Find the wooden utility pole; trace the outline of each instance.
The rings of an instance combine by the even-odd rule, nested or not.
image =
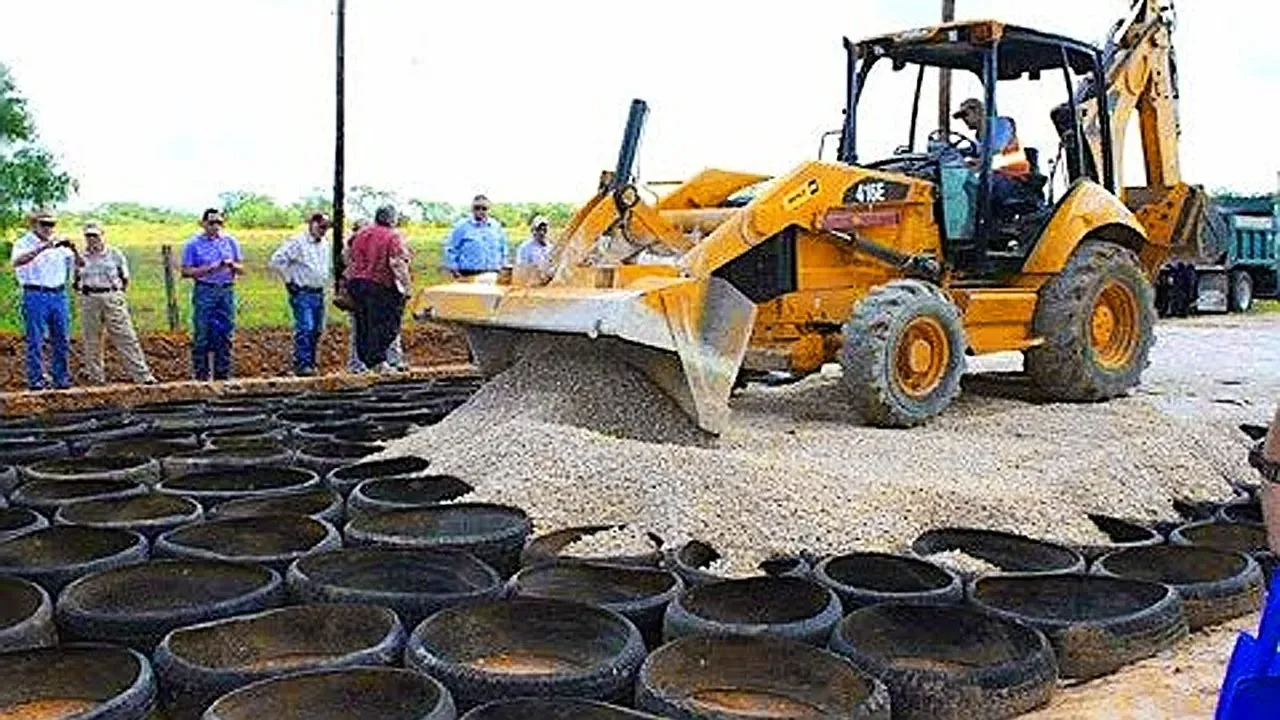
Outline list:
[[[167,322],[170,332],[176,332],[179,328],[179,316],[176,292],[172,246],[164,243],[161,247],[162,260],[164,272],[164,282],[166,301],[166,310]]]
[[[345,95],[344,90],[345,18],[346,0],[337,0],[336,29],[336,81],[335,92],[336,106],[335,125],[332,246],[335,292],[345,269],[343,259],[345,187],[344,173],[345,169],[344,128]]]
[[[942,69],[939,76],[939,105],[938,109],[939,115],[938,127],[949,132],[951,124],[951,71],[947,69]],[[942,0],[942,23],[954,22],[955,16],[955,0]]]

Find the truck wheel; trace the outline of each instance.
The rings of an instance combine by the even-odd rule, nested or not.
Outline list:
[[[1232,273],[1230,283],[1229,310],[1233,312],[1248,312],[1251,308],[1253,297],[1253,283],[1251,275],[1247,271],[1239,270]]]
[[[1155,311],[1153,301],[1154,292],[1130,250],[1109,242],[1086,241],[1076,249],[1064,269],[1041,289],[1033,323],[1033,332],[1045,342],[1025,352],[1026,370],[1034,385],[1051,399],[1062,401],[1098,401],[1121,395],[1138,384],[1154,339]]]
[[[952,402],[959,392],[966,343],[959,311],[944,293],[935,286],[916,280],[896,280],[873,290],[855,306],[853,315],[844,327],[844,343],[842,355],[843,383],[851,394],[854,407],[869,424],[887,427],[908,427],[918,425],[938,414]]]

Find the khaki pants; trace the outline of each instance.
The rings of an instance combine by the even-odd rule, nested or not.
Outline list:
[[[83,336],[84,368],[89,381],[96,384],[105,382],[103,358],[102,336],[104,329],[121,358],[127,372],[133,381],[139,383],[151,380],[151,375],[131,321],[127,304],[121,291],[80,295],[80,308]]]

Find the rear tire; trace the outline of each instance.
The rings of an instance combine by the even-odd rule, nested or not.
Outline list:
[[[1033,324],[1034,333],[1045,340],[1043,344],[1025,351],[1026,369],[1034,386],[1052,400],[1081,402],[1103,400],[1122,395],[1137,385],[1148,362],[1155,320],[1154,292],[1130,250],[1109,242],[1085,241],[1075,251],[1061,272],[1041,289]]]
[[[1230,279],[1229,312],[1247,312],[1251,309],[1253,298],[1253,281],[1251,276],[1247,271],[1239,270],[1232,273]]]
[[[921,424],[944,410],[959,393],[966,342],[959,310],[937,286],[916,280],[896,280],[873,290],[855,306],[852,317],[845,326],[842,357],[843,383],[852,396],[853,406],[869,424],[887,427],[909,427]]]

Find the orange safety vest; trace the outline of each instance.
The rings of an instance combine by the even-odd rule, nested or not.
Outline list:
[[[1031,174],[1031,165],[1015,134],[1007,145],[992,158],[992,170],[1019,179],[1025,178]]]

